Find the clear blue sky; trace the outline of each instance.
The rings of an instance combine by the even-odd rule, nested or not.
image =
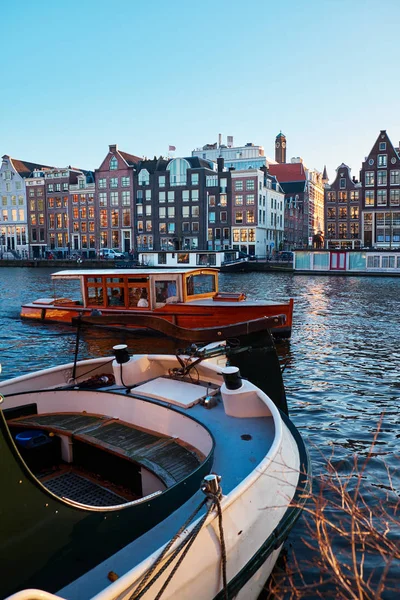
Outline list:
[[[267,155],[274,157],[274,137],[281,129],[287,137],[288,156],[302,156],[307,165],[321,170],[326,163],[331,180],[339,163],[347,162],[356,176],[380,129],[386,129],[396,146],[400,138],[400,86],[398,49],[400,13],[400,0],[289,0],[278,2],[267,0],[203,0],[197,3],[180,0],[141,2],[134,0],[29,1],[23,0],[3,5],[0,44],[2,60],[0,106],[0,153],[56,166],[74,165],[93,170],[99,166],[111,143],[117,143],[122,150],[141,156],[166,155],[169,144],[177,146],[176,156],[190,155],[193,148],[216,141],[219,133],[234,136],[235,145],[251,142],[264,146]]]

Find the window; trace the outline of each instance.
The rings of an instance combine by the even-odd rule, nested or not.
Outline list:
[[[358,207],[351,207],[350,210],[350,218],[353,219],[358,219],[359,217],[359,211]]]
[[[399,206],[400,204],[400,190],[398,189],[394,189],[396,190],[390,190],[390,202],[391,206]]]
[[[359,224],[357,223],[351,223],[350,226],[351,238],[358,238],[359,234]]]
[[[378,157],[378,167],[386,167],[387,165],[387,155],[385,154],[379,154]]]
[[[144,222],[142,220],[138,220],[140,221],[137,221],[137,231],[139,232],[143,232],[144,230]]]
[[[80,194],[80,203],[82,204],[86,204],[86,194]],[[68,201],[68,197],[64,197],[64,206],[66,206]]]
[[[206,179],[206,187],[214,187],[218,186],[218,176],[216,175],[214,176],[207,176]]]
[[[159,203],[165,203],[166,199],[166,192],[162,191],[164,192],[159,192]]]
[[[367,171],[365,174],[365,185],[367,186],[374,185],[375,183],[375,175],[374,171]]]
[[[118,168],[118,162],[114,155],[110,160],[109,166],[110,170],[117,170]]]
[[[152,209],[151,205],[147,205],[145,208],[145,212],[146,216],[151,216],[152,214]]]
[[[341,178],[340,181],[340,189],[345,189],[346,187],[346,180],[345,178]]]
[[[106,192],[102,192],[98,194],[99,200],[99,206],[107,206],[107,194]]]
[[[240,206],[243,205],[243,195],[235,195],[235,204],[236,206]]]
[[[385,190],[378,190],[377,195],[377,206],[386,206],[387,204],[387,191]]]
[[[254,211],[252,210],[248,210],[246,214],[246,217],[247,223],[254,223],[255,221]]]
[[[199,183],[199,174],[197,173],[193,173],[191,176],[191,184],[194,185],[198,185]]]
[[[368,206],[372,206],[375,204],[374,195],[374,191],[372,190],[367,190],[365,193],[365,205]]]
[[[378,171],[377,174],[377,184],[378,186],[383,185],[387,185],[387,171]]]
[[[253,194],[248,194],[246,197],[246,204],[249,205],[254,205],[255,203],[255,195]]]
[[[339,208],[339,218],[342,219],[347,219],[347,207],[343,207]]]
[[[386,149],[386,142],[380,142],[379,145],[379,151],[385,151]]]
[[[230,229],[228,228],[224,228],[223,231],[223,239],[225,240],[229,240],[230,238]]]
[[[175,207],[173,206],[168,206],[168,212],[167,210],[168,218],[175,218]]]
[[[335,219],[336,217],[336,208],[332,207],[327,209],[327,215],[328,219]]]
[[[199,230],[199,223],[197,222],[192,222],[192,232],[198,232]]]
[[[220,221],[223,223],[227,222],[227,212],[225,211],[221,211],[220,214]]]
[[[175,192],[173,191],[168,191],[167,196],[168,202],[174,202],[175,198]]]
[[[151,201],[151,190],[145,190],[145,200],[147,201]]]
[[[136,193],[136,202],[142,204],[143,202],[143,192],[142,190],[138,190]]]
[[[189,201],[189,190],[183,190],[182,193],[182,201],[185,202]]]
[[[110,205],[113,206],[117,206],[118,204],[118,192],[110,192]]]
[[[241,229],[240,232],[240,241],[243,242],[247,242],[248,240],[248,233],[247,229]]]
[[[68,183],[64,182],[63,185],[63,191],[68,191],[69,188]],[[83,188],[85,186],[83,185],[79,187]],[[80,182],[83,184],[84,184],[84,181]]]
[[[123,190],[121,194],[122,198],[122,205],[126,206],[129,205],[130,205],[130,191],[125,190],[124,192]]]
[[[211,223],[215,223],[215,220],[216,216],[215,212],[209,212],[208,219],[210,224]]]
[[[164,205],[163,207],[159,207],[159,218],[162,219],[166,218],[166,208]]]
[[[254,179],[250,179],[252,180],[246,180],[246,190],[251,191],[255,189],[255,183]]]
[[[147,169],[142,169],[139,174],[138,179],[139,185],[149,185],[150,181],[150,175]]]
[[[400,183],[400,171],[398,170],[391,170],[390,173],[390,185],[399,185]]]
[[[118,187],[118,178],[110,178],[110,188],[114,188]]]
[[[105,209],[101,209],[100,212],[100,227],[107,227],[108,225],[108,221],[107,210]]]
[[[192,208],[192,217],[198,217],[199,215],[199,206],[194,206],[190,207]]]
[[[53,192],[53,184],[48,184],[47,188],[48,190],[48,192]]]
[[[106,188],[107,180],[104,178],[98,180],[98,188]]]
[[[243,181],[241,180],[235,180],[235,191],[243,191]]]
[[[189,162],[184,159],[178,158],[170,161],[167,166],[167,170],[170,174],[170,185],[173,186],[186,185],[187,181],[187,170],[191,168]]]
[[[121,186],[124,187],[128,187],[130,184],[130,178],[128,177],[122,177],[121,180]]]
[[[159,187],[165,187],[166,179],[166,177],[164,176],[159,176],[159,181],[158,179]]]
[[[339,238],[342,239],[346,238],[347,236],[347,224],[343,223],[340,223],[339,226]]]
[[[235,215],[235,223],[238,224],[242,224],[243,222],[243,212],[236,212]]]
[[[328,201],[335,201],[336,199],[336,192],[328,192]]]
[[[210,207],[215,207],[216,205],[216,199],[214,195],[210,195],[208,199],[208,203]]]
[[[167,225],[168,234],[174,234],[175,232],[175,223],[173,223],[169,222]]]
[[[350,200],[353,201],[358,201],[359,197],[359,191],[351,191],[350,194]]]
[[[166,223],[159,223],[159,232],[162,234],[166,234],[167,230],[167,228]]]
[[[347,199],[347,192],[345,191],[341,191],[338,193],[339,197],[339,202],[345,202]]]
[[[227,191],[227,179],[225,178],[221,178],[220,181],[220,192],[222,193],[226,193]]]
[[[152,232],[152,221],[148,220],[146,220],[146,232]]]
[[[238,229],[233,229],[233,242],[239,242],[240,240],[240,230]]]
[[[182,230],[184,233],[188,233],[190,230],[190,223],[188,222],[183,222],[182,225]]]
[[[140,204],[136,206],[136,214],[139,216],[143,216],[143,206],[144,205]]]
[[[191,193],[191,197],[192,201],[198,201],[199,199],[199,190],[192,190]]]
[[[189,218],[189,206],[182,206],[182,218]]]
[[[226,207],[227,205],[227,194],[220,194],[220,206]]]

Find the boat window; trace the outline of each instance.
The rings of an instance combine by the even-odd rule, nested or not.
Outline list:
[[[177,258],[177,262],[180,264],[189,264],[189,253],[178,253]]]
[[[201,253],[196,255],[197,257],[197,265],[202,266],[215,266],[216,264],[216,255],[214,254]]]
[[[87,280],[88,284],[95,283],[102,284],[102,277],[88,277]]]
[[[124,281],[122,277],[118,278],[118,277],[109,277],[106,279],[107,283],[107,284],[114,283],[123,283],[123,281]]]
[[[139,306],[139,308],[148,306],[148,294],[147,287],[143,286],[129,286],[128,291],[128,304],[129,308],[134,308]],[[146,305],[144,301],[147,301],[147,305]]]
[[[92,286],[88,285],[87,292],[87,302],[89,306],[103,306],[104,304],[103,291],[103,287],[101,286]]]
[[[214,274],[195,274],[187,277],[186,282],[186,290],[187,296],[199,295],[208,294],[212,293],[216,291],[216,278]]]
[[[108,288],[108,306],[124,306],[124,288],[122,287],[111,287],[113,288]]]
[[[174,280],[155,280],[155,291],[156,303],[169,303],[178,301],[177,282]]]

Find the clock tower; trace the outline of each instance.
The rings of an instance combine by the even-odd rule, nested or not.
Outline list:
[[[281,132],[276,136],[275,143],[275,159],[277,163],[286,163],[286,139],[285,135]]]

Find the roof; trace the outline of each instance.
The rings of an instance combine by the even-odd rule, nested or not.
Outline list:
[[[304,192],[306,187],[306,182],[304,181],[299,181],[297,182],[289,182],[281,183],[280,185],[286,195],[293,194],[299,194]]]
[[[146,169],[149,173],[153,173],[156,171],[165,171],[168,163],[170,159],[165,159],[161,157],[160,158],[148,159],[142,160],[138,166],[138,172],[142,169]]]
[[[204,159],[199,157],[189,157],[184,159],[188,161],[192,168],[205,168],[209,169],[214,170],[215,163],[213,161]]]
[[[108,276],[117,277],[137,275],[141,277],[145,275],[154,275],[161,274],[165,275],[172,274],[182,274],[200,271],[209,270],[214,271],[218,274],[218,269],[207,267],[198,268],[194,267],[190,268],[165,268],[145,269],[141,268],[133,269],[100,269],[102,268],[86,270],[81,269],[75,270],[67,270],[56,272],[51,275],[51,279],[79,279],[83,276]]]
[[[283,137],[286,139],[286,137],[281,131],[276,137],[276,138]]]
[[[44,169],[42,168],[50,169],[55,168],[49,166],[16,159],[12,158],[10,159],[17,172],[23,177],[29,177],[35,169]]]
[[[275,176],[281,184],[284,182],[302,181],[306,181],[306,175],[303,164],[304,163],[291,163],[269,164],[269,173]]]
[[[122,151],[118,150],[119,153],[130,166],[134,166],[142,160],[141,158]]]
[[[322,177],[322,180],[324,180],[328,181],[329,179],[329,177],[327,173],[326,165],[324,165],[324,169]]]

